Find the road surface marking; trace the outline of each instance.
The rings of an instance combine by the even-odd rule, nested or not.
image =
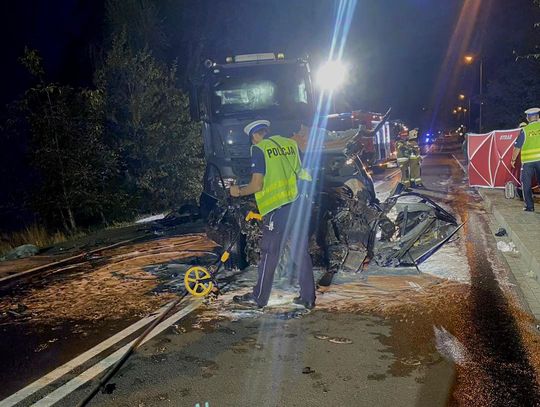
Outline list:
[[[462,164],[453,153],[452,156],[458,164],[462,170],[465,174],[466,176],[467,174],[467,172],[465,168]]]
[[[36,392],[40,390],[99,354],[127,337],[156,319],[170,304],[170,303],[159,309],[153,314],[142,319],[92,348],[73,359],[23,388],[0,402],[0,407],[10,407],[25,399]]]
[[[386,176],[385,177],[383,180],[380,180],[374,183],[374,189],[376,189],[380,187],[382,185],[386,183],[396,176],[397,174],[401,173],[401,170],[398,169]]]
[[[401,173],[401,169],[398,169],[394,171],[385,177],[384,180],[389,180],[396,176],[396,175]]]
[[[51,406],[56,403],[112,366],[119,360],[136,340],[135,339],[99,362],[65,384],[31,406],[38,407]],[[191,303],[167,319],[156,326],[141,343],[142,345],[165,330],[176,322],[196,309],[203,303],[203,298],[187,300]]]

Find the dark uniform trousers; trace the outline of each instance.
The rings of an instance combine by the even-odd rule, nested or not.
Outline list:
[[[534,209],[534,203],[532,189],[532,181],[535,174],[536,174],[536,179],[540,184],[540,161],[533,162],[523,163],[522,167],[521,176],[521,180],[523,195],[526,207],[530,209]]]
[[[261,256],[258,268],[258,280],[253,290],[253,297],[259,306],[265,306],[268,302],[272,287],[275,271],[279,261],[281,248],[288,244],[290,248],[290,259],[298,267],[300,290],[300,296],[304,301],[315,302],[315,286],[313,273],[312,260],[308,250],[309,246],[309,232],[304,226],[307,222],[300,222],[303,230],[299,231],[295,224],[295,220],[301,219],[305,211],[302,207],[303,198],[299,198],[294,203],[285,205],[265,215],[263,221],[263,231],[261,245]],[[292,212],[293,216],[289,217]]]

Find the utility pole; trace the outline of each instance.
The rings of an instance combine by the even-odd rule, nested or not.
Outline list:
[[[480,62],[479,66],[480,72],[479,76],[480,78],[480,84],[479,88],[480,92],[480,96],[479,115],[479,133],[482,133],[482,123],[483,103],[483,58],[480,58]]]
[[[471,99],[469,96],[468,101],[468,126],[467,128],[469,132],[471,128]]]
[[[479,133],[482,133],[483,128],[482,124],[483,114],[483,87],[484,67],[483,58],[480,54],[479,61],[479,118]],[[475,61],[475,55],[465,55],[464,62],[469,65],[473,64]],[[469,106],[469,113],[470,111],[470,104]]]

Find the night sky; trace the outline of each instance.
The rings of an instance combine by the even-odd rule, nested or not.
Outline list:
[[[525,20],[526,7],[508,9],[505,2],[490,0],[360,0],[357,5],[344,58],[351,68],[350,82],[343,92],[345,102],[341,109],[359,109],[383,111],[392,105],[395,118],[401,118],[415,125],[425,125],[439,118],[444,121],[446,114],[436,115],[437,110],[449,111],[451,103],[447,100],[465,88],[471,88],[475,83],[473,73],[456,73],[457,51],[448,59],[452,38],[462,9],[476,3],[480,5],[478,15],[467,18],[473,32],[460,38],[459,50],[481,50],[487,38],[507,37],[500,47],[507,56],[518,45],[520,26]],[[28,86],[28,78],[17,62],[25,45],[39,49],[44,58],[45,67],[50,79],[64,83],[89,86],[92,81],[92,51],[102,38],[104,7],[100,1],[69,0],[2,2],[3,78],[0,97],[2,105],[12,100]],[[208,56],[219,60],[232,53],[283,51],[290,56],[310,55],[314,67],[326,56],[331,37],[336,2],[331,0],[243,0],[215,0],[216,15],[208,17],[221,32],[207,48]],[[182,46],[197,35],[196,27],[189,27],[189,20],[176,21],[184,10],[194,6],[197,1],[157,1],[171,40],[167,52],[170,59],[178,58],[182,65]],[[486,22],[490,19],[511,23],[512,30],[486,33]],[[515,4],[530,5],[530,0],[516,0]],[[510,43],[513,34],[516,44]]]

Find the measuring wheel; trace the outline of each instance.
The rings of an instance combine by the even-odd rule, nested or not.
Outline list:
[[[212,290],[214,286],[210,272],[206,268],[199,266],[195,266],[188,269],[185,274],[184,279],[184,284],[187,291],[192,295],[196,297],[203,297],[209,294]]]

